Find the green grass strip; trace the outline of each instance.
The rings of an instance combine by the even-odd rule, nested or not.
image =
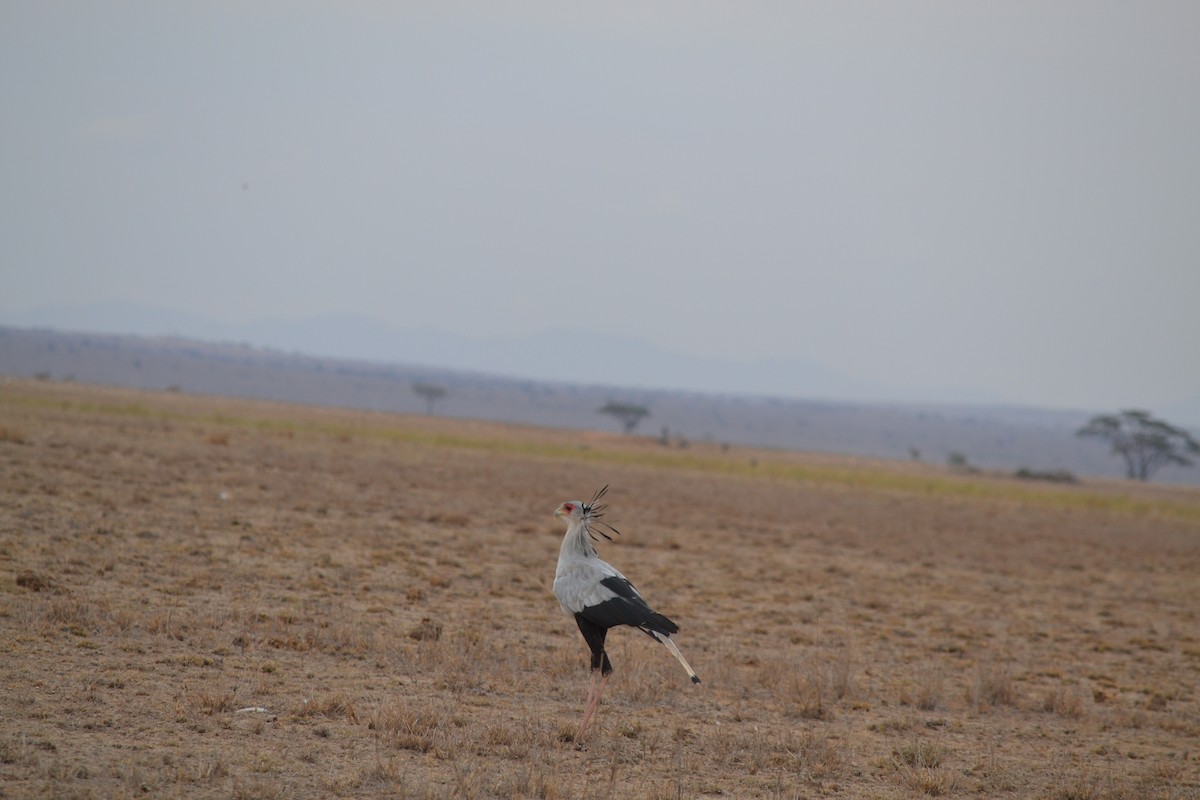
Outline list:
[[[863,490],[1022,503],[1053,508],[1111,512],[1140,517],[1162,517],[1200,524],[1200,503],[1143,499],[1120,493],[1090,491],[1083,487],[1053,489],[1042,486],[1029,486],[1003,479],[974,479],[969,477],[921,475],[877,468],[793,464],[765,457],[752,461],[730,456],[610,449],[594,444],[582,445],[407,429],[390,426],[382,413],[378,424],[290,420],[272,417],[238,416],[225,413],[192,413],[162,409],[139,403],[109,403],[74,401],[22,393],[0,392],[0,405],[215,425],[261,431],[284,431],[391,441],[406,444],[474,450],[521,457],[551,458],[788,481]]]

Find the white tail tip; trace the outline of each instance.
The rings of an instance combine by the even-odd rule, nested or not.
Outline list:
[[[701,682],[699,678],[670,637],[665,635],[655,634],[655,638],[663,644],[681,664],[689,676],[693,684],[698,684]]]

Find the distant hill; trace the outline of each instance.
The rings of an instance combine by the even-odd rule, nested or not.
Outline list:
[[[1102,444],[1077,439],[1073,432],[1091,416],[1090,412],[994,406],[912,405],[811,401],[513,379],[483,373],[309,356],[237,344],[204,342],[174,337],[157,338],[0,327],[0,374],[244,397],[405,413],[425,413],[425,401],[412,390],[415,382],[437,383],[448,389],[434,411],[445,416],[505,421],[546,426],[616,430],[618,423],[596,411],[609,400],[641,404],[652,411],[637,433],[665,437],[673,448],[702,440],[898,459],[917,458],[943,464],[951,453],[962,453],[974,467],[1007,471],[1024,467],[1040,471],[1064,469],[1082,475],[1121,477],[1120,464]],[[1200,484],[1200,470],[1164,468],[1157,478],[1166,482]]]
[[[547,330],[521,336],[471,337],[432,327],[405,327],[354,314],[327,314],[295,319],[265,317],[242,323],[224,323],[207,316],[127,302],[100,302],[74,306],[48,306],[28,311],[0,313],[0,326],[187,339],[206,342],[235,342],[325,358],[365,360],[370,362],[435,365],[440,368],[559,383],[582,383],[723,393],[735,387],[738,394],[874,402],[898,400],[924,402],[995,402],[972,387],[925,387],[917,394],[876,384],[811,361],[796,358],[743,361],[686,355],[613,330],[601,332],[581,330]]]

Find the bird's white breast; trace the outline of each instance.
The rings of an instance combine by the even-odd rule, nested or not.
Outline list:
[[[573,615],[588,607],[594,606],[616,597],[616,593],[601,584],[602,580],[609,577],[623,577],[620,572],[606,562],[594,557],[566,555],[560,557],[553,586],[554,592],[566,614]]]

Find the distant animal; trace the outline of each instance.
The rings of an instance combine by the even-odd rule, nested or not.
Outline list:
[[[605,641],[608,629],[621,625],[637,628],[666,647],[683,667],[694,685],[701,681],[670,637],[680,630],[675,622],[652,609],[630,581],[616,568],[599,558],[593,544],[601,536],[610,541],[609,533],[620,533],[616,529],[600,520],[608,506],[599,502],[608,489],[607,485],[594,494],[589,502],[565,501],[556,510],[554,515],[567,521],[567,530],[562,543],[553,586],[563,611],[574,618],[590,650],[591,677],[584,715],[574,742],[581,746],[613,667],[605,650]]]

